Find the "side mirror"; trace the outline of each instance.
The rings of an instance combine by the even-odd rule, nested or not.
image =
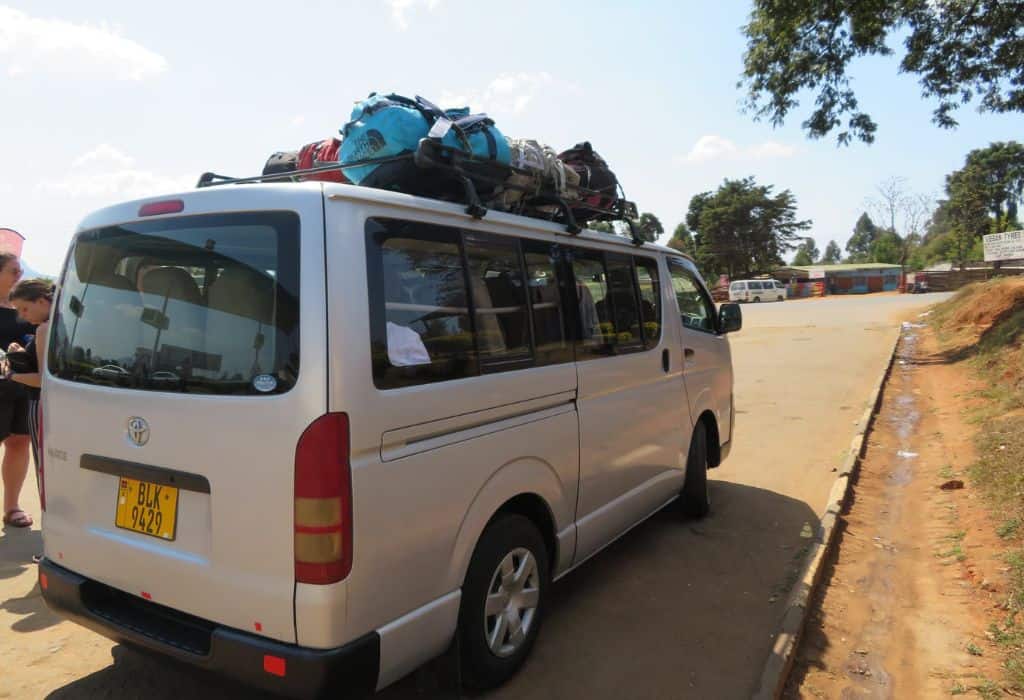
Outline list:
[[[740,305],[735,303],[724,303],[719,308],[719,328],[722,333],[729,333],[739,331],[742,327],[742,311]]]

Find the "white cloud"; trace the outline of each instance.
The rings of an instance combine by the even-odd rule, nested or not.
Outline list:
[[[101,144],[75,159],[63,178],[47,180],[36,184],[36,190],[48,194],[55,194],[72,198],[110,198],[133,199],[193,188],[196,179],[194,175],[171,176],[133,167],[136,160],[108,144]]]
[[[435,11],[439,6],[441,0],[387,0],[388,5],[390,6],[392,18],[399,30],[404,31],[408,29],[410,25],[410,15],[415,8],[422,7],[431,12]]]
[[[523,114],[531,104],[546,91],[557,90],[570,93],[578,97],[582,94],[582,90],[578,85],[558,80],[546,72],[507,72],[499,75],[481,90],[473,90],[456,92],[446,91],[441,94],[439,104],[446,108],[468,106],[475,112],[487,112],[492,115],[509,114]]]
[[[796,148],[792,146],[773,141],[767,141],[749,146],[741,147],[729,139],[715,134],[707,134],[699,138],[686,156],[675,159],[679,162],[697,163],[715,160],[759,160],[777,158],[788,158],[796,153]]]
[[[134,165],[134,159],[108,144],[103,143],[90,151],[80,156],[72,162],[72,168],[80,168],[98,163],[101,167],[105,164],[111,164],[119,167],[126,168]]]
[[[786,158],[790,157],[796,153],[796,148],[792,146],[773,141],[767,141],[749,148],[746,150],[752,158],[758,159],[781,158]]]
[[[291,119],[290,124],[293,127],[299,127],[305,124],[306,118],[304,115],[296,115]]]
[[[135,41],[121,36],[116,28],[103,23],[94,25],[36,17],[8,6],[0,5],[0,60],[7,62],[6,73],[12,77],[31,72],[66,74],[78,77],[87,76],[111,77],[122,80],[138,81],[160,74],[168,68],[166,59]]]

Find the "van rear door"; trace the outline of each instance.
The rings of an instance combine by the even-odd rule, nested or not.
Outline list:
[[[44,401],[46,514],[45,555],[57,564],[109,586],[210,621],[294,643],[293,474],[296,444],[306,425],[326,411],[322,193],[256,187],[185,195],[182,215],[92,225],[75,237],[65,269],[51,333]],[[122,210],[104,217],[116,221]]]

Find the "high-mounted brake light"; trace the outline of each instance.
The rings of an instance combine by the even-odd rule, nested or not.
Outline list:
[[[146,203],[141,206],[139,210],[139,216],[151,216],[183,212],[184,204],[183,200],[177,199],[173,200],[166,200]]]
[[[348,415],[343,413],[330,413],[322,416],[307,427],[296,445],[294,481],[294,543],[295,577],[297,582],[323,585],[341,581],[349,574],[352,564],[352,512],[349,428]]]

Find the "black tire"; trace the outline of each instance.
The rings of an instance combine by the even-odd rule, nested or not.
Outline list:
[[[756,303],[760,303],[761,300],[760,297],[754,297],[753,301]]]
[[[459,618],[459,642],[461,654],[463,685],[472,690],[486,690],[502,684],[516,672],[528,656],[539,633],[545,610],[550,573],[547,548],[539,531],[528,518],[516,514],[502,515],[486,527],[474,551],[463,586]],[[534,557],[539,577],[538,586],[539,598],[525,638],[511,655],[503,657],[492,651],[487,641],[485,606],[495,572],[506,556],[519,548],[527,549]]]
[[[711,504],[708,486],[708,464],[707,431],[703,422],[699,422],[695,427],[691,442],[688,456],[686,477],[679,501],[683,513],[691,517],[702,518],[709,513]]]
[[[781,302],[784,301],[784,297],[780,296],[778,298],[777,296],[777,301]]]

